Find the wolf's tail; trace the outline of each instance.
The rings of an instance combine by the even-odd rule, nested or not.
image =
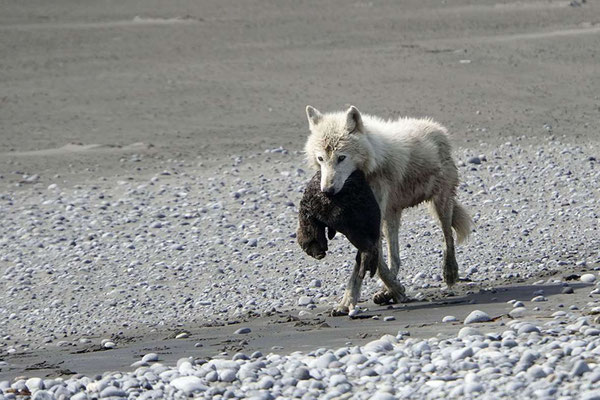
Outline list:
[[[464,207],[459,203],[455,202],[453,210],[452,219],[452,226],[456,232],[457,238],[457,242],[461,243],[467,239],[471,232],[473,224],[472,220],[470,216]]]

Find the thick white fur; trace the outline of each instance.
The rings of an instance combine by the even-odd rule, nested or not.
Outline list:
[[[458,173],[451,155],[451,148],[445,128],[431,119],[402,118],[393,120],[385,120],[371,115],[361,114],[353,105],[347,111],[323,114],[309,105],[306,111],[309,122],[310,134],[305,146],[307,161],[315,169],[322,171],[321,190],[336,193],[341,189],[348,176],[357,168],[364,172],[380,206],[382,217],[382,231],[387,243],[388,259],[391,265],[389,270],[382,257],[377,270],[388,292],[379,295],[387,296],[399,301],[405,301],[404,287],[395,279],[400,266],[398,236],[401,213],[403,209],[428,201],[433,212],[440,220],[445,239],[444,279],[451,286],[458,278],[458,268],[454,255],[453,227],[459,242],[467,237],[471,229],[471,219],[466,211],[455,198],[458,181]],[[358,301],[361,283],[355,268],[338,311],[343,312],[354,307]]]

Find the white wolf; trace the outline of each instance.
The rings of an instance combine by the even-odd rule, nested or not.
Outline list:
[[[310,166],[321,171],[321,191],[333,195],[342,189],[347,178],[356,169],[363,171],[380,207],[382,219],[382,232],[386,239],[390,269],[380,255],[378,274],[384,284],[383,290],[374,296],[374,301],[380,305],[394,299],[398,302],[407,301],[404,288],[396,279],[400,265],[398,234],[402,210],[428,201],[434,214],[439,218],[445,240],[443,271],[444,280],[450,286],[458,280],[458,267],[455,257],[453,227],[460,242],[470,234],[472,222],[467,212],[456,200],[456,188],[458,184],[458,172],[452,157],[446,128],[429,119],[402,118],[395,120],[386,120],[361,113],[352,105],[347,111],[322,114],[312,106],[307,106],[306,111],[309,123],[310,135],[304,148]],[[343,315],[355,306],[358,301],[362,282],[358,277],[358,264],[354,269],[342,300],[333,314]]]

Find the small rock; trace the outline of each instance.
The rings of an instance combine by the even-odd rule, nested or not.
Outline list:
[[[109,397],[127,397],[127,393],[123,390],[114,386],[108,386],[100,392],[100,397],[104,398]]]
[[[486,313],[482,311],[478,310],[474,310],[465,318],[464,323],[464,324],[479,323],[491,321],[491,320],[490,316]]]
[[[593,283],[596,279],[595,275],[590,273],[585,274],[581,275],[580,280],[585,283]]]
[[[518,330],[518,334],[521,334],[535,332],[539,333],[540,331],[538,327],[532,324],[528,323],[525,323],[519,327]]]
[[[397,398],[393,395],[387,392],[379,391],[378,391],[370,397],[370,400],[396,400]]]
[[[534,365],[527,370],[527,374],[531,377],[535,379],[540,379],[546,377],[546,374],[542,367],[538,365]]]
[[[449,316],[444,316],[442,320],[443,323],[457,322],[458,320],[455,316],[447,315]]]
[[[514,319],[521,318],[525,315],[527,310],[526,309],[525,307],[519,307],[513,309],[508,313],[511,318],[516,318]]]
[[[33,400],[55,400],[55,396],[50,392],[45,390],[39,390],[35,392],[31,398]]]
[[[29,379],[25,382],[25,385],[29,390],[31,392],[45,388],[44,387],[43,382],[41,378],[34,377]]]
[[[263,376],[258,383],[258,387],[261,389],[266,390],[271,389],[274,385],[274,379],[270,376]]]
[[[588,391],[583,393],[581,396],[581,400],[600,400],[600,391],[596,390],[591,390],[593,391]]]
[[[585,361],[580,360],[576,362],[571,371],[571,375],[576,376],[580,376],[587,372],[591,370]]]
[[[470,327],[463,327],[463,328],[459,330],[457,337],[462,339],[463,338],[470,336],[483,336],[483,334],[478,329]]]
[[[251,329],[247,327],[243,327],[238,329],[233,333],[236,334],[246,334],[251,333]]]
[[[159,360],[159,358],[158,354],[154,353],[148,353],[142,357],[142,362],[155,362]]]
[[[455,361],[463,359],[469,357],[473,356],[473,349],[470,347],[464,347],[466,348],[462,348],[452,351],[451,356],[452,361]]]
[[[170,382],[170,385],[181,391],[185,392],[185,394],[189,396],[194,392],[201,391],[206,391],[208,388],[203,384],[201,379],[195,376],[185,376],[183,377],[176,378]],[[123,397],[127,397],[126,395]]]
[[[300,368],[296,368],[293,372],[293,377],[299,380],[307,380],[311,378],[310,373],[310,372],[307,368],[303,367],[298,367]]]
[[[364,346],[364,350],[370,352],[384,352],[389,351],[393,349],[393,345],[388,341],[386,340],[380,339],[368,343]]]
[[[312,303],[313,303],[313,299],[311,297],[307,296],[301,296],[298,301],[298,305],[301,306],[306,306]]]
[[[233,382],[236,378],[236,371],[228,368],[229,369],[224,369],[219,372],[219,380],[223,382]]]

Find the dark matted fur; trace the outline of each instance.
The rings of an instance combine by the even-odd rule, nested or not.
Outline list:
[[[376,273],[379,257],[378,245],[380,234],[380,224],[381,218],[379,206],[362,172],[357,169],[346,181],[341,191],[332,196],[325,195],[320,189],[320,172],[316,173],[308,183],[300,203],[299,218],[299,226],[297,234],[298,243],[307,254],[317,259],[321,259],[325,256],[328,249],[325,228],[327,228],[329,240],[333,238],[338,231],[345,235],[348,239],[357,249],[356,262],[360,264],[360,278],[363,279],[368,269],[371,277]]]

